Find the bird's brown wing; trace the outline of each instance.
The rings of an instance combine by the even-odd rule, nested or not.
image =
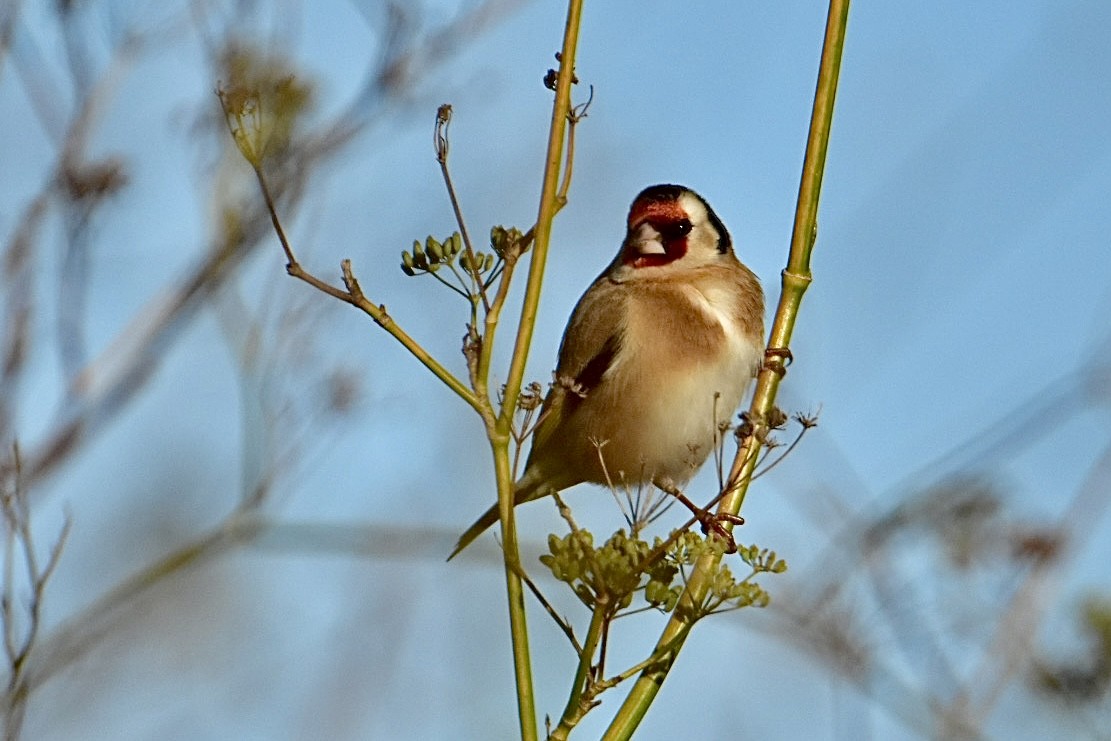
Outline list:
[[[560,349],[554,383],[543,403],[540,422],[534,435],[530,460],[547,445],[560,420],[571,414],[589,393],[598,386],[606,372],[611,366],[620,348],[624,321],[622,287],[601,276],[580,299],[568,323]]]
[[[543,470],[543,466],[534,468],[533,463],[545,457],[546,446],[562,444],[556,436],[561,420],[572,414],[588,394],[597,387],[618,354],[624,329],[623,288],[601,276],[580,299],[570,318],[560,350],[555,382],[543,402],[540,421],[534,434],[525,476],[518,483],[514,502],[520,504],[551,492],[553,482],[547,478],[551,472]],[[492,506],[460,537],[448,560],[455,556],[499,519],[497,506]],[[568,481],[555,488],[574,484],[578,481]]]

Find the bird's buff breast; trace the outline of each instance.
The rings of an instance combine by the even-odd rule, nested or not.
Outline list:
[[[718,423],[730,421],[753,375],[760,356],[759,339],[746,336],[734,321],[727,293],[689,287],[680,294],[666,297],[671,306],[663,307],[660,300],[635,301],[628,312],[621,352],[601,389],[617,412],[611,419],[623,421],[618,429],[596,430],[597,437],[608,441],[602,450],[609,473],[622,472],[627,480],[647,480],[660,475],[682,482],[690,478],[715,447]],[[683,302],[683,310],[675,311],[675,301]]]

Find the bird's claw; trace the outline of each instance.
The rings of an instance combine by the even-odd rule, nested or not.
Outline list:
[[[763,368],[769,370],[782,378],[786,373],[786,369],[793,361],[793,355],[790,349],[786,347],[770,347],[765,350]]]
[[[738,547],[730,529],[726,527],[726,523],[736,526],[744,524],[744,519],[740,516],[725,512],[715,513],[698,506],[691,501],[672,480],[665,478],[659,478],[652,481],[658,488],[674,497],[691,511],[695,519],[700,524],[703,535],[716,534],[726,544],[725,553],[732,554],[737,553]]]
[[[736,525],[744,525],[743,517],[726,513],[712,513],[705,510],[701,510],[694,514],[699,522],[704,536],[712,533],[720,538],[725,544],[725,554],[734,554],[739,550],[731,530],[725,527],[725,523]]]

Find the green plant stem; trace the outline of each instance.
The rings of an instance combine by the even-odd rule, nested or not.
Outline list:
[[[465,252],[473,266],[475,253],[457,196],[449,170],[446,151],[443,156],[437,158],[440,165],[443,178],[464,245]],[[471,275],[471,281],[472,289],[480,295],[484,308],[488,311],[490,306],[485,287],[482,280],[477,276]]]
[[[519,255],[513,255],[506,258],[499,283],[493,300],[486,312],[475,382],[475,390],[481,400],[489,407],[489,373],[498,324],[508,293]],[[497,427],[497,421],[492,415],[486,422],[492,430]]]
[[[499,512],[517,693],[520,730],[522,741],[536,741],[538,734],[529,650],[523,585],[514,513],[514,490],[508,445],[512,437],[512,425],[533,333],[554,215],[559,209],[557,192],[569,113],[574,64],[581,17],[582,0],[569,0],[561,53],[558,80],[553,106],[538,217],[535,228],[532,256],[521,316],[499,415],[487,429],[493,453],[498,491]],[[480,357],[480,368],[489,368]]]
[[[600,679],[597,686],[601,690],[608,690],[625,681],[661,660],[685,640],[687,634],[681,633],[668,644],[656,647],[650,656],[618,674],[606,679]]]
[[[803,294],[811,282],[810,259],[816,234],[817,212],[848,16],[849,0],[830,0],[826,28],[787,267],[782,274],[782,290],[769,340],[769,348],[788,349]],[[603,737],[605,741],[629,739],[643,718],[663,683],[691,626],[687,615],[692,614],[691,605],[702,604],[721,557],[707,554],[698,561],[677,607],[657,643],[657,648],[673,644],[674,649],[642,673]],[[719,506],[720,513],[738,514],[756,463],[768,413],[772,410],[780,381],[785,369],[783,358],[770,356],[758,378],[750,413],[757,429],[740,444],[730,473],[728,489]]]
[[[499,512],[502,528],[502,545],[505,568],[515,679],[517,691],[519,722],[522,741],[537,741],[536,715],[524,595],[525,589],[520,575],[521,569],[515,519],[512,512],[514,483],[512,476],[507,439],[501,438],[496,440],[492,438],[496,479],[499,495]]]
[[[555,99],[553,106],[539,211],[536,223],[532,255],[515,345],[506,382],[505,400],[499,417],[499,428],[508,435],[516,407],[516,399],[520,392],[537,313],[554,217],[559,208],[558,192],[562,157],[571,107],[571,91],[583,0],[569,0]]]
[[[341,264],[343,279],[347,292],[325,290],[340,299],[346,301],[367,314],[381,327],[397,340],[422,364],[469,405],[482,415],[483,409],[475,393],[462,381],[449,371],[398,325],[383,305],[375,304],[367,299],[353,273],[350,260],[343,260]],[[287,266],[289,274],[304,279],[305,274],[298,264]],[[299,272],[292,271],[295,266]]]
[[[599,599],[595,603],[586,637],[580,653],[578,666],[566,707],[558,725],[549,736],[549,741],[562,741],[568,738],[571,731],[584,716],[589,707],[584,707],[583,698],[590,675],[593,659],[603,632],[609,608],[609,601]]]
[[[519,251],[505,257],[496,294],[486,313],[485,324],[477,372],[478,386],[475,390],[481,400],[488,398],[488,377],[498,323],[508,292],[512,277],[520,255]],[[556,208],[552,215],[553,217],[565,206],[573,172],[575,129],[581,117],[572,115],[569,120],[566,149],[563,171],[563,179],[556,196]],[[535,232],[535,227],[522,236],[517,246],[518,251],[534,240]]]

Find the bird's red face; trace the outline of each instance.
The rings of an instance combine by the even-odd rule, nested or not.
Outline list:
[[[688,251],[687,238],[693,227],[689,216],[678,198],[661,198],[659,193],[645,193],[635,201],[629,213],[627,234],[623,247],[622,263],[635,268],[661,266],[682,258]]]

